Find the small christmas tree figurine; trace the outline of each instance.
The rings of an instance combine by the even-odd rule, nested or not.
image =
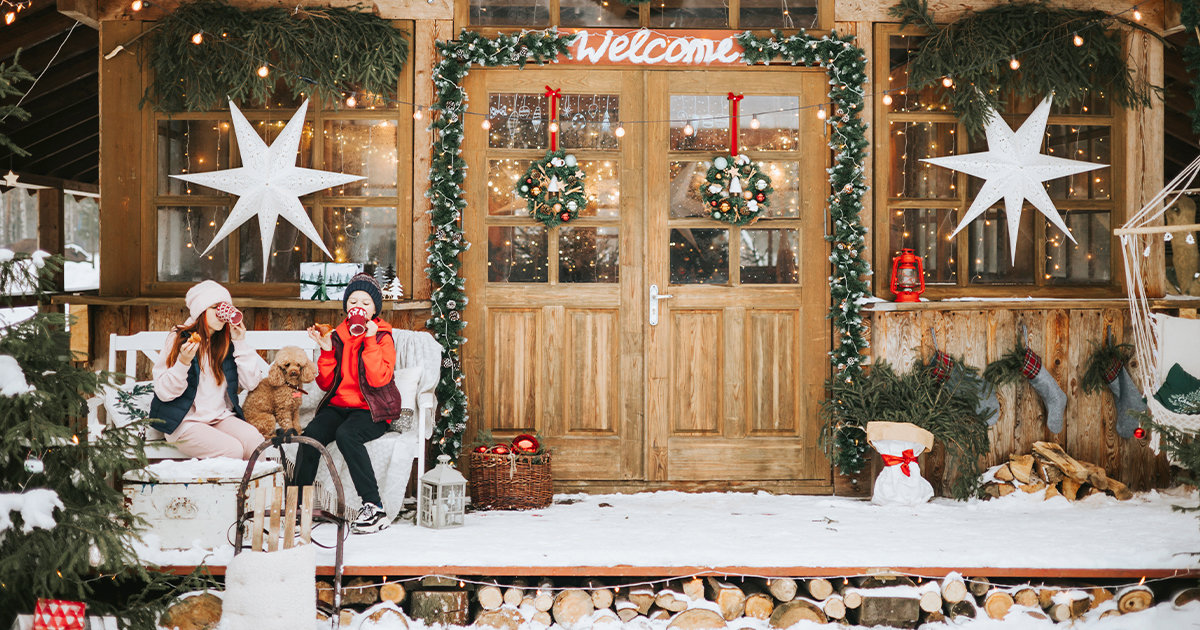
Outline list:
[[[394,277],[383,287],[382,291],[384,299],[396,301],[403,299],[403,288],[398,277]]]

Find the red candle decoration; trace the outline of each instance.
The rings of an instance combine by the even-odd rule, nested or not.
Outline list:
[[[540,448],[539,442],[534,436],[527,434],[522,434],[513,439],[513,451],[522,454],[535,454]]]

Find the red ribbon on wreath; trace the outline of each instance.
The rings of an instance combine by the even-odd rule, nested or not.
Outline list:
[[[561,89],[553,89],[546,85],[545,96],[550,99],[550,151],[557,151],[557,107],[558,101],[561,97]]]
[[[914,454],[912,449],[906,449],[901,456],[896,456],[885,454],[881,454],[885,466],[891,466],[899,464],[901,466],[901,470],[905,476],[911,476],[909,464],[917,463],[917,458]]]
[[[739,101],[744,98],[744,94],[736,94],[729,92],[727,97],[731,104],[732,109],[731,118],[731,133],[730,137],[731,151],[731,155],[738,156],[738,147],[737,143],[738,133],[738,121]]]

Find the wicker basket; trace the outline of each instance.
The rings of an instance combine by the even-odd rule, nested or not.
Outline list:
[[[542,508],[549,506],[552,501],[551,457],[549,452],[537,455],[470,453],[469,465],[470,471],[469,487],[472,505],[475,509],[488,510],[492,509],[511,510]]]

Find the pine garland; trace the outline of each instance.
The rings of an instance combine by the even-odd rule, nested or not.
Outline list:
[[[1140,73],[1136,77],[1127,63],[1119,32],[1107,30],[1116,21],[1139,29],[1143,27],[1098,10],[1082,10],[1053,6],[1040,2],[1001,3],[986,10],[972,12],[949,25],[937,25],[928,11],[927,0],[902,0],[890,10],[893,16],[901,19],[901,26],[917,25],[932,34],[923,40],[909,66],[909,89],[917,90],[936,85],[949,76],[956,87],[938,91],[943,103],[951,106],[972,137],[981,136],[991,110],[1005,111],[1003,96],[1029,97],[1040,100],[1053,92],[1057,104],[1077,103],[1094,91],[1104,91],[1114,105],[1129,109],[1148,106],[1153,89]],[[1012,58],[1019,58],[1019,70],[1010,68]],[[1074,35],[1082,36],[1082,46],[1073,45]]]
[[[867,465],[863,453],[866,449],[865,424],[870,421],[908,422],[928,430],[945,445],[947,454],[958,466],[950,472],[950,492],[953,497],[964,500],[973,496],[978,483],[980,458],[988,453],[989,445],[985,419],[975,411],[982,393],[971,379],[962,379],[952,388],[934,377],[933,368],[917,359],[906,374],[897,374],[885,360],[875,363],[867,374],[859,376],[851,382],[835,379],[830,382],[830,397],[822,403],[822,412],[826,419],[821,435],[827,444],[838,440],[849,441],[842,449],[836,462],[842,474],[858,474]],[[956,362],[969,373],[975,372],[959,357]]]
[[[324,98],[336,100],[346,91],[394,95],[409,50],[406,38],[388,20],[350,8],[328,7],[288,8],[278,7],[245,11],[217,0],[201,0],[184,4],[161,20],[151,45],[150,61],[155,77],[144,98],[165,111],[206,111],[224,108],[229,100],[266,104],[276,91],[277,81],[282,81],[296,98],[319,91]],[[256,69],[269,62],[273,71],[265,78],[258,77]],[[196,45],[191,38],[199,32],[204,40]]]
[[[1200,3],[1196,0],[1180,0],[1179,4],[1181,8],[1181,22],[1189,34],[1194,35],[1199,32],[1200,26]],[[1183,56],[1189,77],[1200,77],[1200,42],[1194,37],[1188,35],[1186,44],[1183,50]],[[1192,81],[1190,91],[1193,102],[1193,108],[1190,113],[1192,120],[1192,129],[1194,133],[1200,134],[1200,81]]]
[[[853,44],[854,36],[840,36],[835,32],[817,39],[803,32],[788,36],[775,29],[767,39],[746,31],[737,38],[744,50],[746,64],[768,64],[777,57],[792,65],[822,66],[828,71],[833,114],[827,120],[830,129],[829,146],[834,152],[834,165],[828,170],[832,193],[828,199],[832,224],[830,261],[833,268],[830,278],[831,306],[828,316],[834,324],[836,340],[830,358],[834,371],[831,387],[852,386],[863,370],[862,351],[870,345],[861,312],[862,302],[869,294],[868,279],[873,273],[864,255],[866,227],[861,223],[862,199],[868,188],[864,178],[868,142],[866,122],[862,118],[867,77],[865,51]],[[854,474],[863,468],[867,447],[863,423],[844,413],[834,413],[836,421],[826,424],[825,451],[844,474]],[[834,394],[829,400],[838,401]]]
[[[1184,472],[1180,476],[1180,481],[1193,485],[1200,483],[1200,441],[1196,435],[1176,427],[1155,422],[1150,412],[1141,412],[1141,425],[1156,433],[1161,440],[1160,447],[1167,456],[1172,465],[1182,468]],[[1174,506],[1177,511],[1193,511],[1200,510],[1200,506],[1189,508]]]
[[[983,373],[983,378],[997,387],[1005,384],[1029,382],[1022,372],[1025,360],[1025,349],[1024,345],[1018,345],[996,360],[987,365]]]
[[[20,50],[19,49],[9,64],[0,63],[0,104],[7,100],[11,102],[0,105],[0,119],[11,117],[19,121],[27,121],[30,117],[29,112],[15,104],[15,100],[10,99],[10,97],[20,97],[24,92],[15,86],[21,82],[29,82],[34,80],[33,75],[19,65]],[[30,154],[12,142],[6,134],[0,133],[0,147],[5,147],[17,156],[24,157]]]
[[[1102,344],[1097,344],[1090,358],[1080,383],[1084,392],[1091,393],[1108,391],[1108,381],[1105,376],[1112,370],[1115,363],[1126,364],[1133,356],[1135,349],[1131,344],[1114,344],[1106,342]]]
[[[471,246],[465,239],[461,223],[462,210],[466,207],[462,186],[467,164],[461,157],[467,96],[461,82],[473,65],[489,67],[514,66],[522,68],[530,62],[542,65],[568,55],[567,48],[575,35],[563,35],[552,29],[490,38],[464,30],[457,41],[438,41],[437,46],[441,58],[433,72],[437,100],[430,110],[438,113],[431,125],[435,135],[434,154],[430,171],[430,186],[425,196],[431,200],[432,232],[428,241],[428,275],[434,286],[432,315],[426,324],[443,348],[443,364],[436,394],[442,408],[432,436],[439,453],[457,457],[462,448],[462,437],[468,419],[466,395],[463,391],[460,350],[466,340],[461,333],[466,325],[460,313],[467,303],[459,255]]]

